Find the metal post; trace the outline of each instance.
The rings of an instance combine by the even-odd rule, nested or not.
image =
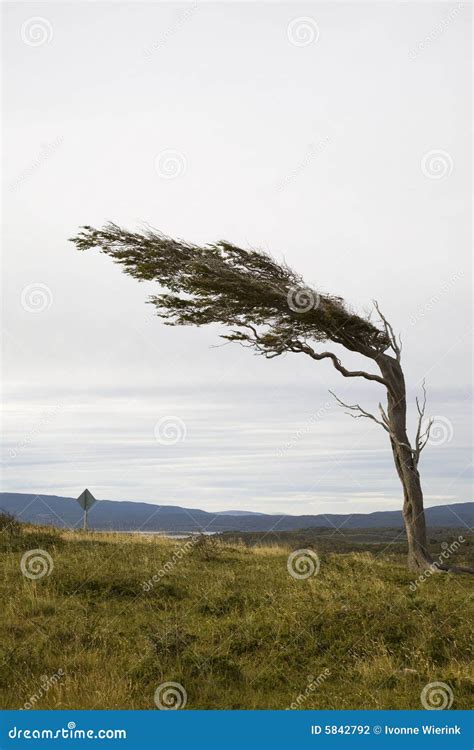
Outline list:
[[[77,501],[83,510],[84,513],[83,518],[83,529],[85,532],[88,528],[88,510],[95,504],[96,500],[93,496],[88,489],[85,489],[77,499]]]

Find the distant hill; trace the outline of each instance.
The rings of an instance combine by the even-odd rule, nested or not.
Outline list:
[[[235,510],[229,510],[227,511],[219,511],[214,513],[217,515],[235,516],[256,515],[266,515],[260,512],[249,511]]]
[[[342,527],[347,528],[403,528],[401,511],[381,511],[369,514],[277,515],[247,513],[235,515],[235,511],[228,513],[212,513],[197,509],[190,509],[177,506],[162,506],[139,502],[102,500],[89,511],[89,528],[101,530],[134,531],[157,531],[181,533],[196,531],[279,531],[314,528]],[[16,493],[0,493],[0,508],[13,514],[21,520],[39,524],[61,527],[80,527],[82,520],[82,510],[74,498]],[[452,527],[474,526],[474,502],[429,507],[426,511],[428,527]]]

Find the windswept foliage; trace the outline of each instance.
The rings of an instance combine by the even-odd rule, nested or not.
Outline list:
[[[202,325],[219,322],[233,330],[223,338],[249,344],[265,356],[275,356],[289,350],[301,351],[301,347],[310,342],[331,341],[373,358],[390,346],[385,332],[348,309],[341,298],[320,292],[307,286],[301,276],[284,263],[278,263],[265,252],[243,249],[224,241],[200,247],[167,237],[151,228],[135,234],[110,222],[100,230],[87,226],[72,240],[80,251],[96,246],[123,267],[128,274],[139,280],[154,280],[169,291],[153,296],[149,300],[168,325]]]

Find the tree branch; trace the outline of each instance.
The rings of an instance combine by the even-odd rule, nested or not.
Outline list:
[[[380,425],[389,434],[392,441],[397,445],[404,447],[410,451],[413,457],[414,467],[416,470],[419,454],[422,448],[420,448],[418,453],[408,443],[400,442],[392,431],[389,419],[381,403],[379,403],[379,409],[382,419],[378,419],[372,414],[363,409],[359,404],[348,405],[340,399],[330,389],[329,391],[341,406],[350,410],[347,414],[354,418],[360,418],[362,417],[370,419]],[[352,411],[360,412],[357,414],[351,414]]]
[[[317,352],[305,342],[291,335],[290,331],[280,331],[278,336],[272,332],[260,334],[254,325],[240,321],[235,321],[235,325],[248,329],[249,334],[234,330],[230,336],[224,334],[223,338],[241,343],[246,342],[268,359],[274,358],[286,352],[303,353],[318,361],[329,359],[332,363],[335,369],[345,377],[361,377],[368,380],[377,382],[389,389],[389,383],[381,376],[361,370],[351,371],[344,367],[338,357],[333,352]]]
[[[421,402],[416,396],[416,404],[418,415],[418,421],[415,442],[415,447],[413,450],[413,457],[415,466],[417,466],[419,462],[421,452],[427,444],[429,440],[431,428],[433,424],[433,419],[430,419],[424,432],[422,432],[422,425],[426,409],[427,395],[425,384],[425,379],[422,383],[423,398]]]
[[[350,410],[347,414],[354,418],[359,418],[363,417],[368,418],[380,425],[385,431],[390,432],[388,426],[382,421],[378,419],[372,414],[364,410],[359,404],[355,404],[351,405],[344,403],[333,391],[329,390],[329,391],[339,404],[341,406]],[[349,413],[353,411],[360,412],[357,414]]]
[[[389,322],[382,313],[376,300],[374,300],[373,303],[376,310],[384,326],[385,332],[388,339],[391,347],[395,354],[397,361],[401,361],[402,343],[400,335],[398,341],[394,332],[393,328]]]
[[[297,348],[293,348],[293,345],[290,344],[290,350],[298,352],[300,351],[306,354],[316,360],[330,359],[334,367],[345,377],[361,377],[368,380],[377,382],[389,389],[389,384],[383,377],[360,370],[355,371],[351,371],[345,368],[337,356],[331,352],[326,352],[316,353],[309,345],[298,342],[296,343]]]

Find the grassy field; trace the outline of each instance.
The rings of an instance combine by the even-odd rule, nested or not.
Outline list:
[[[153,536],[63,532],[49,528],[25,527],[1,532],[1,594],[3,603],[0,637],[0,699],[2,708],[85,709],[155,709],[155,690],[165,682],[177,682],[187,694],[186,708],[303,709],[421,709],[420,694],[427,683],[444,682],[453,693],[452,709],[472,706],[473,685],[470,656],[473,581],[468,576],[434,575],[414,586],[401,558],[365,552],[321,552],[320,572],[305,579],[294,579],[286,567],[291,546],[246,546],[238,542],[170,540]],[[33,549],[42,550],[39,568],[24,554]],[[30,578],[21,571],[21,561],[30,576],[47,571],[41,578]]]
[[[404,561],[407,549],[405,532],[401,529],[387,528],[378,528],[364,529],[343,527],[336,530],[332,527],[326,528],[313,527],[304,529],[288,531],[273,531],[265,533],[265,543],[293,549],[310,547],[318,550],[319,554],[358,552],[368,551],[372,554],[399,563]],[[449,559],[454,564],[474,567],[474,535],[470,534],[469,529],[435,528],[430,530],[428,541],[434,560],[442,553],[445,545],[449,546],[461,537],[462,543],[457,545],[455,550],[451,549]],[[226,532],[218,536],[221,540],[235,544],[240,543],[246,546],[261,545],[262,532]]]

